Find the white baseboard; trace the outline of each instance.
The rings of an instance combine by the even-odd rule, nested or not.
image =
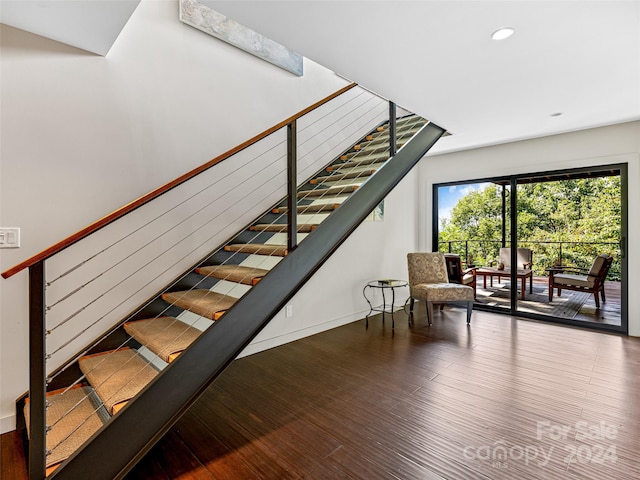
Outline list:
[[[1,418],[0,419],[0,434],[3,434],[12,431],[16,429],[16,415],[11,415]]]
[[[367,309],[350,315],[314,325],[313,326],[290,332],[286,334],[251,343],[240,353],[239,358],[257,353],[266,350],[325,331],[345,325],[363,318],[367,312]]]

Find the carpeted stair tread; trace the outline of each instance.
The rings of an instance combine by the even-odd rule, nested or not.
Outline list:
[[[386,151],[383,155],[375,156],[367,158],[361,160],[359,159],[352,162],[347,162],[340,164],[335,164],[328,167],[326,169],[327,172],[339,171],[341,170],[363,166],[368,166],[373,164],[386,162],[389,158],[388,154]]]
[[[327,203],[329,204],[324,204],[302,205],[297,207],[297,214],[312,213],[327,212],[332,211],[338,208],[340,204]],[[287,207],[277,207],[272,210],[272,213],[279,214],[287,213],[288,209]]]
[[[183,351],[201,335],[201,331],[173,317],[159,317],[139,320],[124,323],[124,329],[129,335],[142,344],[166,362],[171,363]]]
[[[380,137],[366,144],[366,149],[371,149],[388,148],[389,144],[389,139],[387,135],[385,138]],[[396,142],[400,141],[406,143],[406,139],[407,140],[416,133],[419,129],[418,127],[414,130],[407,130],[402,133],[398,132],[396,139]]]
[[[344,162],[355,155],[361,155],[365,149],[369,151],[388,148],[389,139],[388,130],[386,129],[383,131],[378,131],[373,135],[369,135],[362,141],[352,147],[350,151],[340,157]],[[400,121],[396,125],[396,142],[404,143],[419,131],[427,122],[422,119],[416,121],[415,117]],[[370,139],[367,137],[373,137]]]
[[[196,289],[187,291],[167,292],[162,295],[163,300],[182,309],[190,311],[204,317],[214,320],[218,320],[237,300],[237,298],[204,289]]]
[[[410,136],[414,134],[423,127],[426,122],[424,121],[418,121],[414,118],[407,121],[401,122],[397,122],[396,127],[396,138],[405,138]],[[379,133],[374,137],[370,143],[379,143],[388,142],[389,138],[388,131],[383,132],[385,133]]]
[[[376,172],[375,168],[370,170],[360,171],[344,173],[345,174],[336,174],[321,176],[315,178],[309,181],[312,185],[333,182],[344,180],[365,178],[372,175]]]
[[[397,128],[396,138],[406,139],[414,135],[422,128],[423,128],[426,123],[424,120],[419,122],[408,123],[398,127]]]
[[[119,410],[157,375],[158,371],[133,348],[124,348],[107,352],[81,357],[78,363],[87,380],[95,390],[109,413],[113,415]]]
[[[275,233],[285,233],[289,230],[286,224],[258,224],[253,226],[248,229],[254,231],[259,231]],[[319,226],[316,224],[297,224],[297,233],[309,233]]]
[[[288,251],[286,247],[279,245],[257,244],[231,244],[224,247],[224,251],[261,255],[276,256],[283,257],[287,255]]]
[[[91,387],[78,385],[65,392],[63,389],[48,393],[47,398],[48,403],[46,424],[51,427],[46,438],[46,449],[51,452],[46,459],[46,467],[50,467],[63,461],[73,453],[100,428],[108,420],[109,416],[104,409],[100,407],[100,403]],[[28,398],[23,409],[28,433],[30,422],[30,405]]]
[[[366,149],[359,151],[353,151],[341,156],[335,161],[338,163],[343,163],[349,161],[353,161],[360,160],[369,159],[373,157],[382,158],[388,158],[388,144],[380,143],[380,144],[371,146]]]
[[[421,126],[425,124],[427,120],[417,115],[413,114],[397,119],[396,122],[396,126],[398,130],[409,127],[416,126]]]
[[[370,143],[366,150],[360,152],[359,155],[355,152],[350,152],[350,157],[376,154],[380,154],[386,151],[388,152],[389,146],[389,139],[375,141]],[[402,136],[396,137],[396,146],[399,150],[399,144],[403,144],[411,138],[414,134],[413,132],[408,134],[404,137]]]
[[[416,115],[410,115],[402,118],[396,119],[396,130],[397,132],[402,129],[411,128],[417,124],[421,126],[425,124],[426,120]],[[384,125],[377,128],[376,132],[380,133],[383,132],[387,134],[389,130],[389,124],[385,123]]]
[[[254,285],[265,275],[269,272],[269,270],[252,267],[249,267],[237,265],[216,265],[214,266],[210,266],[200,267],[196,269],[196,273],[202,275],[227,281],[249,285]]]
[[[307,198],[314,197],[333,196],[350,194],[357,190],[358,185],[344,185],[346,186],[341,186],[326,188],[319,188],[311,190],[304,190],[297,193],[297,198]]]

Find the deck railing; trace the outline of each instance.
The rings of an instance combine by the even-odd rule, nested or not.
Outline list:
[[[546,269],[554,265],[569,265],[588,269],[597,255],[604,253],[613,254],[614,260],[608,275],[609,280],[619,281],[621,277],[621,252],[620,243],[615,241],[568,241],[546,240],[520,240],[517,246],[533,249],[533,275],[546,276]],[[463,258],[466,264],[479,266],[487,265],[498,257],[499,249],[504,246],[509,247],[510,242],[503,244],[502,240],[484,239],[467,239],[463,240],[454,240],[440,241],[438,247],[439,251],[458,254]]]

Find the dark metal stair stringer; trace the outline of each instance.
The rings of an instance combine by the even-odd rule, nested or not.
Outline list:
[[[74,453],[51,477],[57,480],[85,478],[89,475],[95,480],[121,479],[151,448],[187,410],[213,381],[242,351],[348,237],[369,214],[414,167],[446,130],[429,122],[388,162],[353,194],[295,249],[281,261],[216,323],[173,362],[132,401],[125,407],[82,448]]]

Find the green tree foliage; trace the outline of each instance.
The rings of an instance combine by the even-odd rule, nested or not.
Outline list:
[[[612,253],[615,258],[610,277],[619,279],[619,243],[621,231],[621,188],[619,176],[520,184],[517,189],[518,245],[534,249],[535,274],[544,275],[545,268],[560,261],[564,263],[587,268],[598,253]],[[495,258],[502,243],[502,186],[491,184],[482,190],[472,191],[460,199],[453,209],[449,219],[440,219],[440,249],[471,256],[470,264],[487,265]],[[506,245],[509,246],[510,232],[509,220],[510,216],[509,192],[506,188]]]

